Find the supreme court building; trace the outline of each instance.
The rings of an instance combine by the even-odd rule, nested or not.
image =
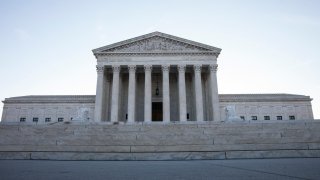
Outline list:
[[[89,95],[77,96],[73,95],[59,96],[24,96],[7,98],[3,101],[4,107],[2,118],[2,122],[40,123],[78,120],[80,121],[117,123],[121,122],[132,123],[138,122],[151,123],[157,121],[165,123],[174,122],[188,122],[223,121],[232,119],[251,120],[312,120],[313,116],[310,97],[302,95],[282,94],[218,94],[217,71],[217,59],[222,49],[159,32],[154,32],[92,50],[97,60],[97,78],[96,95]]]

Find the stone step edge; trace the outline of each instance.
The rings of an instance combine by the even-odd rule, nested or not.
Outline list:
[[[283,150],[315,150],[320,149],[320,143],[287,143],[285,144],[237,144],[215,145],[132,145],[112,145],[108,146],[98,145],[21,145],[0,145],[0,152],[81,152],[114,153],[143,153],[182,152],[208,152],[231,151],[260,151]]]
[[[153,153],[93,153],[87,152],[83,153],[79,152],[0,152],[0,160],[8,159],[39,160],[154,160],[204,160],[227,159],[245,159],[278,158],[316,158],[320,157],[320,150],[274,150],[270,151],[232,151],[210,152],[175,152]]]

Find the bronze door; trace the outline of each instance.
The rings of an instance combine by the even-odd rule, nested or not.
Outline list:
[[[162,121],[163,119],[163,109],[162,104],[163,106],[162,102],[153,102],[152,105],[152,121]]]

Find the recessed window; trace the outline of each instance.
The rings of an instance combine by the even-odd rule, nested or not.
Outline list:
[[[50,122],[51,120],[51,118],[45,118],[45,122]]]
[[[282,120],[282,116],[277,116],[277,120]]]
[[[38,117],[34,117],[33,120],[33,122],[38,122],[39,118]]]
[[[20,122],[25,122],[26,120],[26,118],[25,117],[21,117],[20,120]]]
[[[270,116],[264,116],[264,120],[270,120]]]
[[[63,122],[64,118],[60,118],[62,117],[58,118],[58,122]]]
[[[240,116],[241,119],[244,120],[245,120],[245,117],[244,116]]]
[[[295,120],[295,116],[291,115],[290,117],[289,115],[289,120]]]
[[[257,120],[257,116],[251,116],[251,120]]]

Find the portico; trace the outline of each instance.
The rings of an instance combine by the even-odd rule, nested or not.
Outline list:
[[[184,122],[189,121],[216,121],[220,120],[218,92],[216,70],[217,72],[217,58],[221,49],[158,32],[148,34],[93,50],[94,54],[97,59],[97,80],[95,110],[95,122],[124,122],[128,123],[143,122],[148,123],[156,121],[161,121],[165,123],[176,121]]]

